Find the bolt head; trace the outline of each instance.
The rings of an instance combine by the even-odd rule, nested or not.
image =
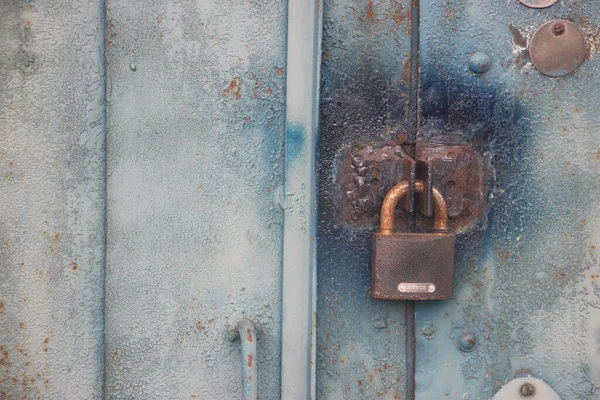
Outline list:
[[[533,384],[528,382],[522,385],[520,391],[523,396],[528,397],[532,396],[535,392],[535,388]]]
[[[491,67],[491,60],[490,56],[486,53],[481,51],[475,51],[470,57],[468,63],[469,69],[474,73],[480,75],[485,73],[489,71]]]
[[[553,33],[557,36],[564,34],[565,30],[565,25],[559,22],[559,23],[554,24],[553,29]]]
[[[466,330],[458,339],[458,346],[460,350],[466,352],[470,352],[474,350],[477,346],[478,344],[476,335],[471,332],[467,331]]]

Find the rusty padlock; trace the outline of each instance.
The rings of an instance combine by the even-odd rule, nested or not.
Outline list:
[[[448,211],[444,196],[437,188],[433,187],[434,207],[434,233],[394,233],[394,213],[399,200],[409,192],[409,182],[405,181],[396,185],[386,196],[382,206],[380,217],[380,231],[373,234],[372,269],[372,295],[378,299],[403,300],[440,300],[453,298],[453,290],[455,235],[448,233]],[[422,181],[416,180],[415,185],[415,192],[420,193],[425,189]]]

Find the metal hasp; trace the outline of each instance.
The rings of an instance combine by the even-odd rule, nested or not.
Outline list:
[[[550,6],[556,3],[557,0],[519,0],[521,3],[531,8],[545,8]]]
[[[436,185],[445,195],[449,218],[448,225],[453,232],[464,232],[487,226],[487,214],[489,210],[488,193],[488,184],[491,168],[489,156],[474,145],[455,143],[444,144],[426,140],[420,140],[416,152],[417,162],[410,159],[403,150],[401,143],[383,143],[357,144],[338,154],[341,188],[344,193],[340,197],[341,204],[338,208],[342,222],[351,225],[374,227],[378,224],[381,207],[385,196],[398,181],[409,180],[411,173],[426,186],[423,191],[416,196],[414,204],[417,212],[417,224],[419,229],[432,226],[430,220],[421,217],[431,217],[433,213],[433,201],[431,187]],[[397,217],[403,218],[402,212]],[[404,206],[408,210],[408,202]],[[397,230],[402,231],[400,225]]]
[[[520,377],[509,382],[500,389],[491,400],[561,400],[557,393],[545,382],[541,379],[529,377]]]
[[[381,212],[380,232],[373,233],[372,272],[372,296],[378,299],[399,300],[440,300],[452,298],[453,290],[455,235],[448,233],[448,216],[446,202],[441,192],[434,186],[432,190],[434,201],[434,233],[394,233],[394,219],[395,209],[401,198],[409,193],[409,181],[403,181],[394,187],[385,198]],[[425,188],[424,183],[418,179],[415,183],[415,193],[421,193]]]
[[[238,323],[237,328],[241,344],[242,362],[242,380],[243,400],[258,400],[258,395],[257,351],[257,339],[255,325],[250,319],[243,319]]]
[[[532,62],[534,65],[542,74],[553,77],[558,77],[568,75],[577,69],[584,61],[588,50],[586,41],[583,33],[577,26],[570,22],[565,20],[553,20],[541,26],[532,37],[529,49]]]

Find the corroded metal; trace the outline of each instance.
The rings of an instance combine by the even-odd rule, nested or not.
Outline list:
[[[550,6],[556,3],[558,1],[556,0],[519,0],[521,3],[529,7],[534,8],[545,8]]]
[[[257,400],[258,398],[259,379],[257,371],[258,370],[257,343],[256,329],[254,323],[250,320],[246,318],[238,322],[237,329],[241,344],[242,366],[242,389],[243,393],[242,398],[244,400]]]
[[[403,181],[392,188],[385,198],[382,207],[380,219],[380,233],[383,235],[392,235],[394,232],[394,220],[395,210],[400,199],[408,194],[409,184],[407,181]],[[446,202],[442,193],[435,187],[433,187],[434,207],[435,207],[434,216],[434,229],[437,231],[444,231],[448,229],[448,212]],[[421,193],[424,189],[424,185],[422,181],[415,181],[415,193]]]
[[[104,0],[74,2],[69,0],[43,1],[9,1],[0,1],[0,343],[0,399],[103,399],[104,348],[105,197],[105,127]]]
[[[597,332],[600,325],[599,240],[600,234],[596,204],[600,195],[597,174],[599,166],[597,127],[600,123],[600,113],[597,105],[600,100],[598,42],[600,1],[559,1],[547,10],[527,9],[516,1],[440,0],[421,0],[421,119],[423,138],[442,138],[452,132],[461,132],[461,139],[469,143],[480,143],[490,157],[493,173],[487,200],[491,207],[485,232],[473,231],[457,237],[455,302],[436,303],[420,302],[416,305],[418,331],[431,322],[438,332],[433,340],[417,335],[417,399],[488,399],[527,368],[531,374],[542,376],[563,399],[588,399],[595,396],[600,367],[589,355],[597,352]],[[584,32],[589,52],[583,65],[567,78],[550,79],[536,70],[528,58],[528,38],[553,15],[571,21]],[[465,65],[465,56],[477,48],[485,48],[495,65],[483,78],[470,73]],[[480,329],[483,340],[475,353],[462,353],[455,344],[463,329],[455,333],[455,324]],[[518,396],[522,381],[507,392],[507,400]],[[572,190],[574,183],[586,190]],[[451,208],[450,192],[444,190]],[[558,213],[556,206],[568,203]]]
[[[258,375],[261,399],[280,398],[281,349],[283,210],[300,210],[291,193],[283,195],[286,67],[286,41],[288,2],[280,0],[254,2],[153,0],[107,1],[107,38],[106,63],[111,87],[106,104],[108,114],[107,243],[105,373],[106,398],[189,399],[239,399],[243,388],[238,349],[224,342],[222,335],[230,329],[229,323],[250,314],[260,330]],[[302,152],[302,136],[298,134],[295,149]]]
[[[445,194],[449,217],[449,227],[454,231],[463,232],[485,227],[487,223],[489,182],[492,172],[489,155],[472,145],[450,142],[444,145],[437,140],[420,140],[417,149],[417,161],[413,168],[412,161],[403,150],[400,142],[381,144],[356,145],[340,154],[340,181],[343,191],[340,208],[342,221],[352,225],[376,226],[384,197],[396,182],[408,179],[409,173],[414,170],[417,177],[425,183],[425,188],[416,198],[415,203],[419,218],[418,224],[421,228],[430,226],[428,220],[422,217],[430,217],[433,213],[433,200],[428,194],[426,181],[436,186]],[[401,213],[397,218],[404,218]],[[399,230],[405,229],[400,225]]]
[[[531,59],[536,68],[545,75],[553,77],[558,77],[567,75],[573,72],[582,64],[586,57],[588,50],[588,46],[584,34],[576,25],[569,21],[563,20],[555,20],[546,23],[539,28],[532,37],[529,48]]]

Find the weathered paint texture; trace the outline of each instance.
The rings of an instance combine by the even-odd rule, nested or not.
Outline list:
[[[302,0],[288,0],[286,107],[285,158],[283,263],[281,289],[282,293],[281,398],[292,400],[314,399],[316,387],[316,279],[317,200],[316,165],[317,130],[319,113],[322,20],[323,0],[309,2]]]
[[[242,399],[241,344],[227,341],[227,332],[245,316],[257,325],[260,399],[279,399],[280,383],[280,321],[284,127],[286,11],[285,1],[236,2],[224,1],[107,1],[108,135],[108,227],[106,323],[106,394],[108,398],[155,398]]]
[[[491,207],[488,230],[458,237],[454,301],[417,304],[417,399],[488,399],[506,382],[521,374],[532,374],[547,381],[563,399],[599,399],[600,359],[597,346],[600,335],[600,272],[598,267],[600,174],[599,114],[597,105],[600,100],[598,45],[600,3],[593,1],[560,1],[548,9],[538,10],[528,8],[515,1],[425,0],[421,2],[421,66],[422,134],[433,137],[457,131],[467,140],[483,142],[491,156],[495,177],[490,197]],[[544,23],[555,18],[570,19],[587,33],[590,50],[589,59],[572,75],[562,78],[551,78],[541,75],[528,60],[527,44],[535,30]],[[492,59],[491,71],[479,77],[468,70],[469,55],[478,50],[486,52]],[[460,352],[455,340],[466,330],[472,331],[480,342],[474,352]]]
[[[326,0],[324,4],[323,51],[321,110],[319,136],[319,207],[318,250],[317,399],[405,398],[405,347],[404,304],[400,302],[373,301],[369,291],[370,279],[371,235],[365,228],[343,223],[341,213],[340,175],[336,168],[343,149],[360,141],[393,140],[401,134],[406,134],[407,122],[410,45],[410,2],[391,0],[358,0],[354,1]]]
[[[104,13],[101,1],[75,2],[61,0],[45,1],[19,1],[1,0],[0,5],[0,352],[0,399],[97,399],[102,397],[103,344],[104,211],[104,76],[103,59]]]

